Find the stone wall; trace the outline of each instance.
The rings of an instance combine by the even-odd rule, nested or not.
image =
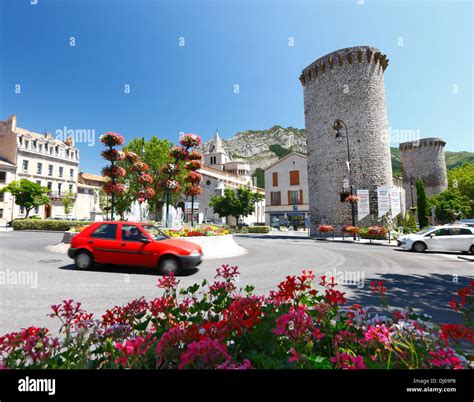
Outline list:
[[[332,127],[336,119],[344,121],[348,129],[352,164],[352,172],[354,193],[359,189],[368,189],[370,193],[370,215],[355,223],[364,226],[379,223],[377,204],[377,186],[392,186],[392,172],[383,74],[388,64],[388,59],[375,48],[361,46],[336,51],[320,58],[303,70],[300,80],[304,88],[304,104],[305,122],[308,147],[308,168],[311,229],[313,233],[321,223],[333,224],[338,227],[351,223],[351,207],[349,203],[341,201],[341,193],[349,192],[348,182],[346,130],[342,128],[341,133],[344,137],[342,142],[337,142]]]
[[[444,150],[445,142],[440,138],[425,138],[416,141],[406,142],[399,145],[403,179],[406,195],[406,205],[410,207],[412,206],[411,198],[413,193],[414,204],[416,207],[416,188],[415,184],[417,179],[422,179],[425,185],[425,190],[428,197],[440,193],[448,187],[447,173]],[[409,187],[413,184],[413,188]]]

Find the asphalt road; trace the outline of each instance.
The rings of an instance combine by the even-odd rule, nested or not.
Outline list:
[[[239,284],[243,287],[248,284],[254,285],[257,293],[267,293],[288,275],[298,274],[305,268],[318,274],[353,275],[352,279],[359,279],[357,284],[343,284],[342,287],[351,302],[380,307],[379,299],[371,295],[370,284],[371,280],[383,280],[388,290],[389,306],[403,307],[409,305],[422,312],[432,315],[437,322],[460,322],[460,315],[450,310],[447,304],[459,287],[467,284],[474,276],[474,263],[457,259],[457,254],[428,253],[418,254],[380,245],[364,245],[322,242],[313,239],[292,237],[284,238],[253,235],[236,236],[237,242],[249,251],[246,255],[227,259],[205,261],[196,269],[179,278],[183,287],[206,279],[212,280],[216,268],[223,264],[237,265],[241,274]],[[125,303],[140,296],[152,298],[159,294],[156,284],[158,276],[149,270],[136,267],[99,266],[90,271],[77,271],[67,255],[49,251],[46,246],[60,242],[63,234],[39,232],[0,232],[0,334],[31,325],[46,326],[54,332],[58,329],[57,322],[48,317],[50,306],[66,299],[80,300],[86,310],[101,315],[107,308]],[[21,272],[29,274],[30,283],[14,284],[14,278]]]

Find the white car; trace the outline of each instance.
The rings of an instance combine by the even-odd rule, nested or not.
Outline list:
[[[419,232],[399,237],[397,243],[402,249],[413,250],[419,252],[423,252],[427,250],[432,251],[453,251],[470,252],[474,255],[474,228],[460,225],[458,226],[437,226],[426,228]]]

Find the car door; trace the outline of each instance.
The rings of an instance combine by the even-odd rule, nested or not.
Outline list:
[[[122,264],[131,265],[150,266],[152,263],[152,241],[145,233],[139,225],[122,223],[120,233],[121,233],[120,250]]]
[[[449,251],[450,249],[449,240],[450,242],[450,230],[447,228],[440,228],[430,233],[425,235],[425,241],[428,247],[428,250],[433,251]]]
[[[105,223],[98,226],[96,230],[91,234],[88,242],[93,251],[94,258],[98,263],[113,264],[118,264],[120,260],[117,251],[120,243],[117,237],[118,233],[118,224],[112,223]]]
[[[474,244],[474,234],[470,228],[457,228],[453,230],[453,243],[454,251],[469,251],[471,246]]]

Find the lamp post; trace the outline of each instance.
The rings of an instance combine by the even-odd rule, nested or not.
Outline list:
[[[346,135],[345,135],[347,147],[347,164],[349,176],[349,184],[351,197],[354,193],[353,188],[352,177],[351,160],[349,140],[349,136],[347,127],[344,121],[337,119],[334,123],[332,128],[336,132],[335,136],[336,142],[342,143],[344,137],[340,132],[343,127],[345,128]],[[351,208],[352,226],[355,226],[355,207],[354,202],[351,201]],[[353,233],[353,239],[356,240],[356,235],[357,234]]]

